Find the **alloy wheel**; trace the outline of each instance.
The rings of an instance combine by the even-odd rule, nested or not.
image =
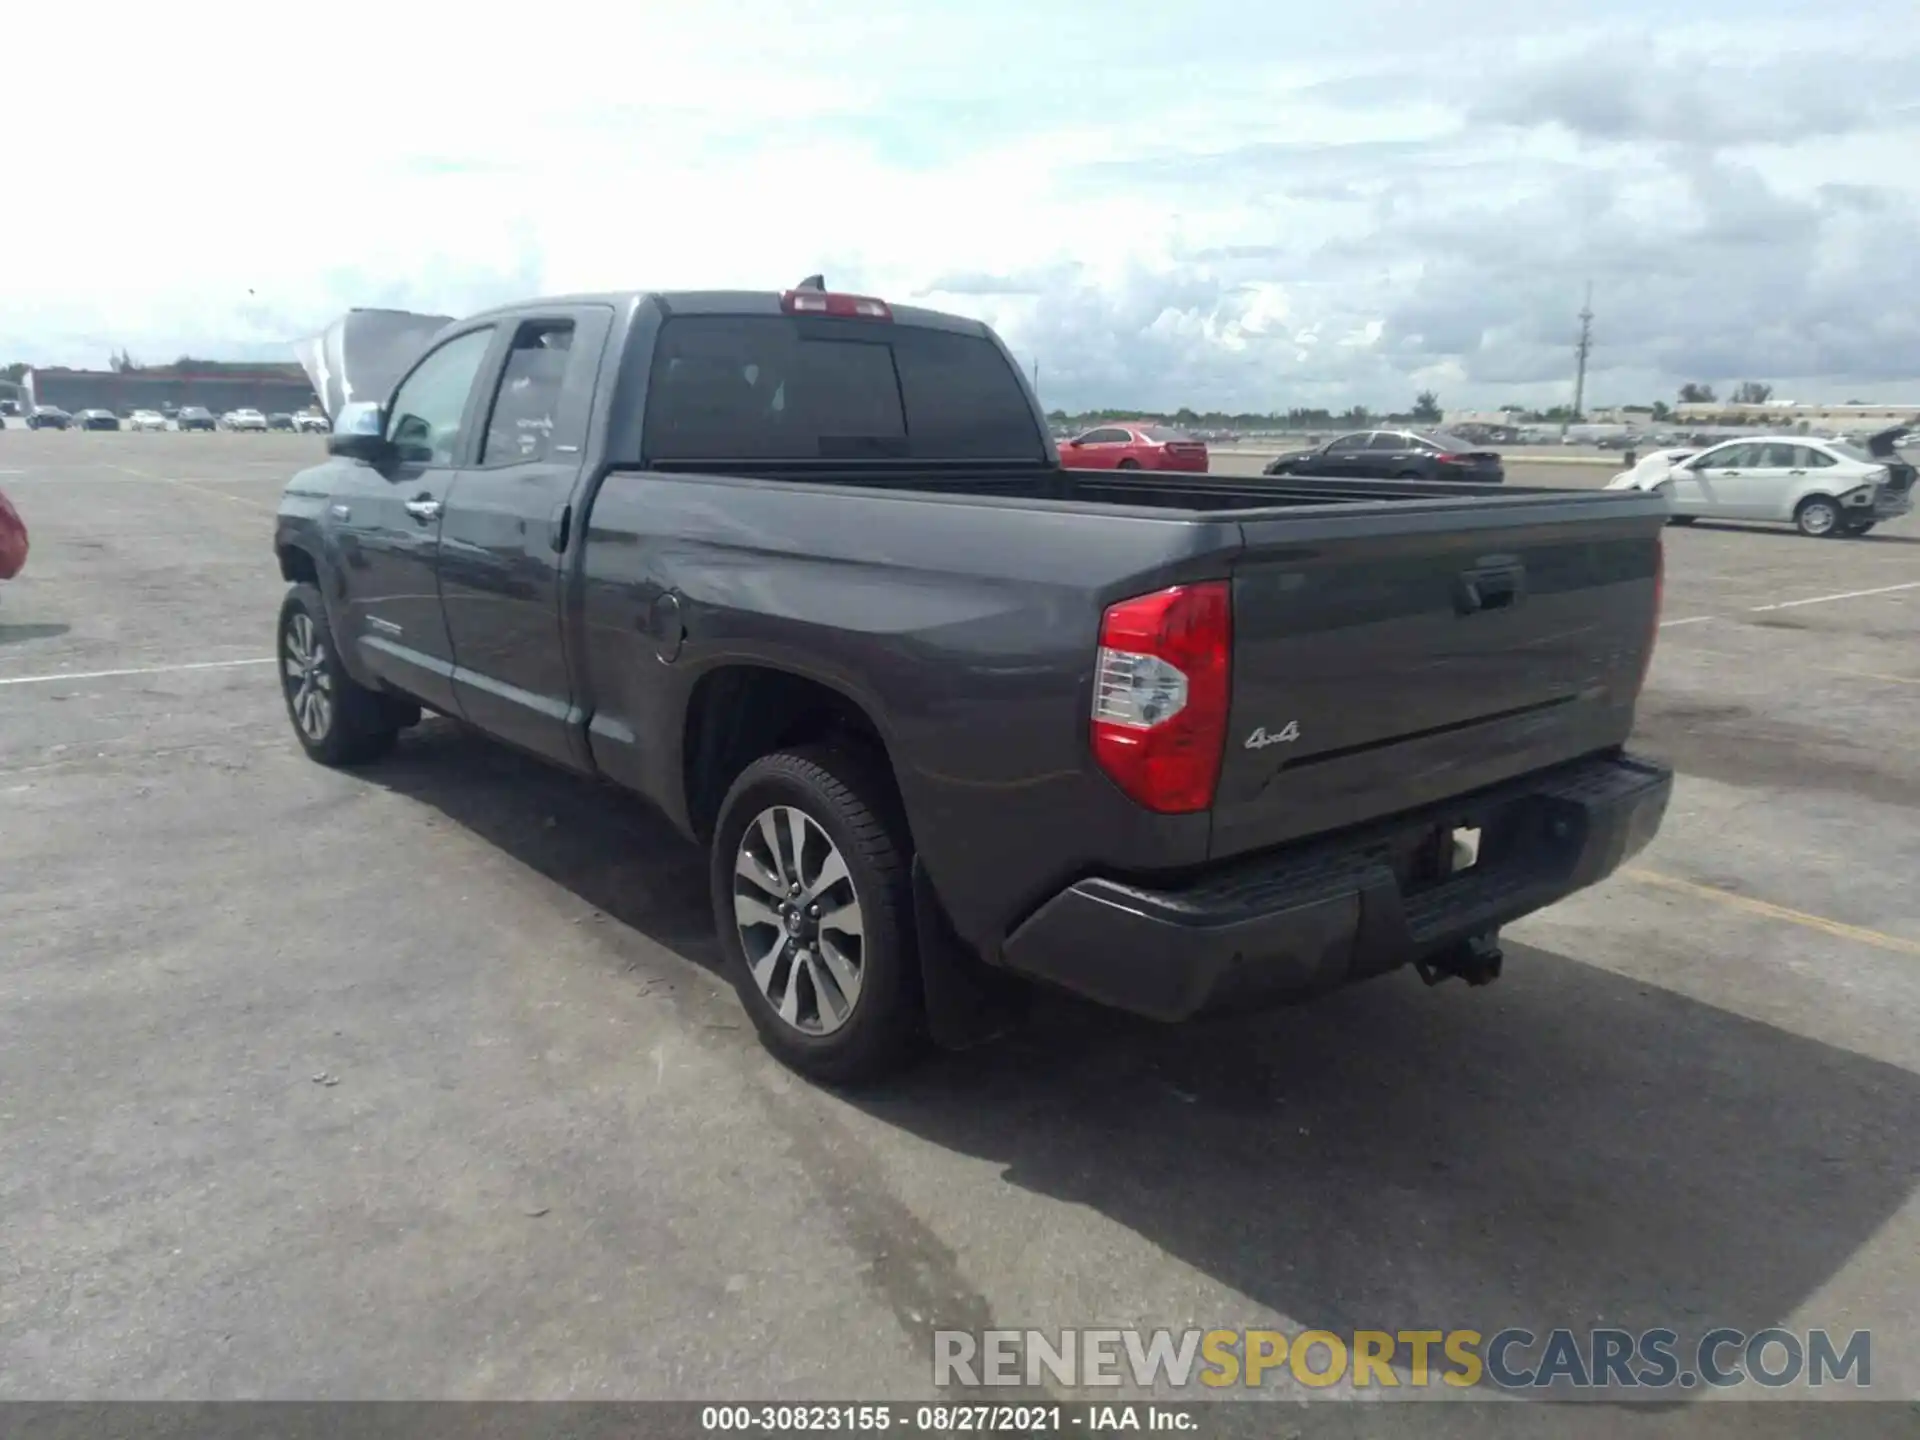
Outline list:
[[[283,680],[291,713],[298,728],[309,741],[317,744],[325,741],[332,727],[334,706],[332,677],[328,652],[310,616],[296,611],[290,618],[283,635]]]
[[[859,1000],[864,973],[864,932],[861,905],[844,858],[823,828],[805,812],[792,806],[772,806],[760,812],[741,834],[735,861],[734,911],[742,948],[756,986],[782,1020],[796,1031],[813,1036],[830,1035],[846,1024]]]

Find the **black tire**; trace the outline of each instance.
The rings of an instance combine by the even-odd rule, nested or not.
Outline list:
[[[321,593],[311,583],[293,585],[282,604],[276,632],[276,662],[287,710],[297,739],[310,758],[329,766],[349,766],[374,761],[393,747],[407,707],[359,684],[340,666]],[[312,687],[326,696],[325,717],[316,723],[315,712],[303,710],[301,699],[310,676]],[[310,649],[317,651],[317,663],[296,665],[302,620],[310,638]]]
[[[1850,521],[1843,526],[1842,534],[1849,538],[1856,538],[1863,537],[1871,532],[1877,522],[1870,520]]]
[[[915,940],[907,834],[879,759],[852,750],[822,745],[769,754],[751,763],[734,782],[720,808],[711,847],[710,878],[715,922],[732,981],[765,1047],[785,1064],[819,1082],[851,1086],[879,1080],[908,1064],[923,1046],[924,1010]],[[827,1033],[812,1033],[784,1017],[754,976],[736,906],[737,895],[751,901],[775,894],[778,887],[736,878],[744,839],[766,811],[798,811],[822,831],[844,863],[861,926],[857,992],[846,1015]],[[778,928],[757,927],[778,958],[766,973],[775,987],[811,998],[816,1024],[828,1013],[815,975],[825,968],[823,959],[802,987],[794,954],[805,960],[808,950],[791,951]],[[804,856],[792,867],[807,879]],[[815,928],[812,943],[820,944],[826,927]],[[837,885],[818,893],[846,895]],[[788,848],[775,862],[782,874]]]
[[[1669,517],[1668,524],[1678,526],[1689,526],[1695,523],[1697,517],[1690,515],[1675,515]]]
[[[1841,534],[1844,521],[1839,503],[1827,496],[1807,496],[1800,502],[1794,514],[1794,523],[1803,535],[1815,538],[1833,538]]]
[[[1118,464],[1116,468],[1122,470],[1137,470],[1141,468],[1137,461],[1130,459],[1122,459]]]

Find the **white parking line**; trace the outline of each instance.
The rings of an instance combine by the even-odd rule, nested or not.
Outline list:
[[[1744,613],[1762,613],[1817,604],[1896,593],[1920,588],[1920,580],[1867,589],[1816,596],[1748,608]],[[1710,615],[1699,615],[1660,621],[1658,629],[1702,623],[1724,617]]]
[[[66,672],[24,676],[0,677],[0,686],[10,686],[101,679],[270,664],[276,663],[272,657],[251,658],[103,670],[90,672]]]
[[[1920,588],[1920,580],[1869,589],[1818,596],[1750,608],[1752,613],[1757,613],[1835,601],[1879,595]]]

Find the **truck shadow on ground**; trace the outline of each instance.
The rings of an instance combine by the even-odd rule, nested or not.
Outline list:
[[[930,1144],[993,1163],[1007,1183],[1059,1202],[1062,1226],[1083,1206],[1267,1310],[1327,1329],[1669,1327],[1691,1338],[1718,1324],[1754,1331],[1785,1320],[1858,1252],[1920,1185],[1920,1076],[1548,951],[1512,945],[1505,978],[1488,989],[1425,988],[1406,971],[1295,1010],[1178,1028],[1157,1027],[1058,996],[1043,997],[1017,1032],[973,1052],[942,1054],[883,1090],[845,1097],[861,1113]],[[702,858],[639,803],[435,722],[367,775],[436,809],[624,924],[699,965],[717,968]],[[1257,1311],[1187,1316],[1201,1326],[1259,1324]],[[1173,1324],[1143,1297],[1127,1296],[1122,1309]],[[1073,1281],[1094,1297],[1105,1293],[1097,1275]],[[1811,1313],[1801,1323],[1858,1323]]]
[[[1333,1328],[1508,1327],[1666,1326],[1691,1336],[1722,1323],[1753,1331],[1784,1320],[1870,1239],[1920,1184],[1920,1077],[1548,951],[1509,944],[1506,977],[1488,989],[1426,988],[1405,971],[1295,1010],[1170,1030],[1066,1003],[1045,1003],[1031,1023],[992,1050],[939,1057],[893,1095],[862,1102],[865,1109],[933,1142],[1000,1163],[1008,1182],[1105,1215],[1241,1294],[1301,1323]],[[1247,1323],[1224,1314],[1196,1318],[1205,1324]]]

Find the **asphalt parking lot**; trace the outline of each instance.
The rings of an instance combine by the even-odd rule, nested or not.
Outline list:
[[[301,757],[266,658],[280,593],[269,531],[279,485],[321,442],[308,436],[27,433],[0,434],[0,482],[32,528],[32,559],[0,599],[0,1397],[924,1397],[934,1327],[1623,1327],[1872,1329],[1874,1393],[1920,1400],[1920,726],[1920,523],[1909,517],[1857,542],[1710,523],[1668,531],[1666,616],[1637,742],[1682,772],[1663,835],[1624,875],[1510,930],[1507,975],[1490,989],[1426,988],[1406,972],[1296,1011],[1166,1030],[1054,1000],[1002,1043],[934,1061],[883,1093],[848,1099],[797,1082],[763,1055],[714,966],[702,862],[642,807],[431,722],[376,768],[335,774]],[[1514,467],[1516,482],[1597,485],[1607,466]]]

